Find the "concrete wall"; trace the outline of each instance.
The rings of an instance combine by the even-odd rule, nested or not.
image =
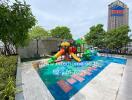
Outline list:
[[[58,50],[58,45],[62,42],[60,41],[64,41],[60,39],[48,38],[46,39],[42,39],[38,41],[38,51],[39,55],[42,56],[52,54],[50,53],[54,52]],[[28,46],[24,47],[22,47],[18,48],[18,54],[19,54],[21,58],[28,58],[35,57],[35,56],[37,52],[37,41],[35,40],[34,40],[30,42]]]

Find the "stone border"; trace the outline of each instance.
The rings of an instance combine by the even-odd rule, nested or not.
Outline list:
[[[18,92],[17,94],[16,92],[15,99],[16,100],[24,100],[23,91],[22,84],[23,86],[21,73],[22,69],[21,71],[21,65],[20,56],[18,56],[17,67],[16,80],[16,88]]]
[[[43,82],[35,69],[33,68],[32,63],[33,62],[39,62],[37,61],[32,61],[21,63],[20,64],[20,60],[17,62],[19,62],[18,65],[16,79],[16,86],[19,91],[20,89],[20,92],[15,95],[15,100],[54,100],[54,98],[51,94],[46,86]]]

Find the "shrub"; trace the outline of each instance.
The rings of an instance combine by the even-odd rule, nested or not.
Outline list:
[[[15,92],[16,91],[15,86],[15,79],[16,71],[17,57],[15,56],[0,56],[0,98],[3,100],[14,100]]]

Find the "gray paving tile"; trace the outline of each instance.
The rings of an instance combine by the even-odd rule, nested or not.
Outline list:
[[[32,62],[23,62],[25,63],[21,63],[21,80],[23,84],[21,85],[23,92],[22,94],[17,94],[16,96],[16,100],[54,100],[53,96],[51,94],[48,89],[39,76],[37,72],[32,66]]]
[[[91,81],[83,88],[76,94],[70,99],[72,100],[115,100],[118,89],[121,81],[121,76],[122,78],[121,74],[123,73],[123,68],[125,67],[124,65],[112,63],[113,64],[111,64],[107,67],[97,76]],[[82,99],[81,98],[82,96]],[[81,99],[78,99],[79,98]]]
[[[127,65],[125,68],[122,79],[120,87],[118,92],[117,99],[115,100],[132,100],[132,57],[126,57],[128,58],[127,62],[126,66]]]
[[[126,96],[122,95],[118,95],[117,99],[115,100],[132,100],[132,98],[130,98]]]

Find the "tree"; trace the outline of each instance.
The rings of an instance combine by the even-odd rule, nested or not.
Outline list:
[[[32,28],[29,32],[30,38],[33,39],[40,39],[41,38],[50,36],[50,35],[47,30],[46,30],[40,26],[36,26]]]
[[[32,26],[34,26],[36,21],[35,18],[32,13],[29,5],[26,4],[26,2],[23,3],[19,1],[15,0],[16,1],[12,4],[13,5],[9,4],[9,0],[8,2],[4,2],[0,4],[0,38],[4,44],[5,48],[5,54],[9,55],[12,54],[12,50],[14,54],[15,53],[16,53],[12,48],[11,50],[11,46],[13,48],[18,48],[20,46],[24,46],[29,36],[28,37],[28,32],[31,27],[32,29]]]
[[[107,48],[112,49],[116,49],[114,48],[120,49],[125,46],[127,45],[130,40],[129,35],[128,37],[128,32],[130,32],[129,26],[125,26],[127,25],[123,26],[122,26],[116,29],[114,29],[110,31],[107,32],[104,38],[106,45]]]
[[[88,44],[99,47],[99,46],[103,46],[103,37],[105,33],[104,28],[103,30],[103,25],[102,24],[98,24],[98,25],[90,27],[90,32],[89,32],[85,35],[85,39]]]
[[[55,28],[50,31],[52,36],[52,37],[56,38],[67,39],[72,39],[72,34],[70,33],[70,29],[67,27],[63,26],[59,26]]]

